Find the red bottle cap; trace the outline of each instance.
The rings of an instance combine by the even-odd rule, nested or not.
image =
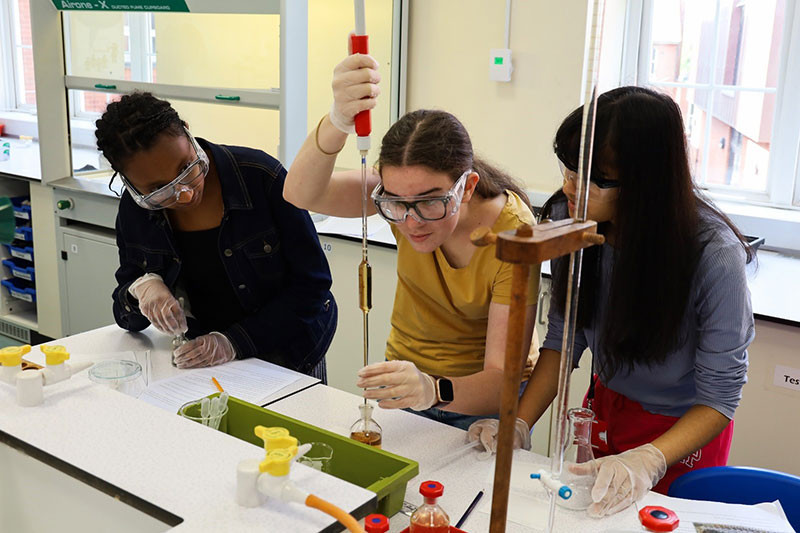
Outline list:
[[[669,532],[675,530],[679,524],[679,520],[675,512],[664,507],[656,506],[646,506],[639,511],[639,517],[640,521],[645,528],[651,531],[660,532]]]
[[[436,481],[429,480],[422,483],[419,490],[422,495],[427,498],[440,498],[443,494],[444,488],[442,484]]]
[[[388,518],[380,514],[370,514],[365,519],[365,529],[366,533],[384,533],[388,531],[390,526]]]

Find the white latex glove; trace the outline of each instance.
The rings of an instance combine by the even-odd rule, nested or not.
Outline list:
[[[188,330],[185,314],[180,304],[167,287],[160,276],[153,274],[145,274],[129,286],[128,292],[138,300],[141,313],[160,331],[173,335],[184,333]]]
[[[196,338],[178,347],[174,351],[174,361],[176,366],[180,369],[212,366],[222,364],[231,361],[235,358],[235,352],[234,348],[228,339],[222,333],[216,332],[213,332]]]
[[[587,510],[588,515],[597,518],[614,514],[626,508],[640,499],[660,481],[667,469],[665,457],[659,449],[649,443],[619,454],[600,458],[594,461],[570,466],[570,470],[575,474],[584,475],[596,469],[597,475],[591,494],[593,502]]]
[[[369,55],[355,54],[347,57],[335,67],[332,85],[334,100],[329,116],[331,122],[337,129],[349,134],[354,133],[354,118],[358,113],[375,107],[380,90],[378,84],[381,78],[377,71],[378,65],[377,61]]]
[[[478,420],[469,426],[468,430],[468,440],[471,442],[479,440],[487,452],[496,453],[497,449],[497,437],[499,429],[499,420],[490,418]],[[528,450],[531,448],[531,442],[530,429],[524,420],[517,418],[515,422],[514,449],[522,448]]]
[[[436,403],[435,382],[431,376],[419,371],[413,362],[395,360],[368,365],[358,372],[357,386],[365,389],[364,398],[378,400],[380,408],[410,408],[418,411],[428,409]]]

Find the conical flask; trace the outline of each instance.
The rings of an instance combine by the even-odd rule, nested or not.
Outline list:
[[[564,455],[564,460],[560,481],[572,489],[572,496],[566,500],[557,497],[557,502],[563,507],[575,510],[585,510],[592,502],[591,493],[596,477],[596,469],[594,465],[594,457],[591,446],[591,431],[595,416],[592,410],[585,408],[573,408],[568,411],[569,426],[570,432],[569,444]],[[576,466],[584,463],[588,463],[582,467]]]
[[[361,413],[360,418],[350,427],[350,438],[375,447],[380,448],[382,441],[382,429],[372,417],[373,406],[367,403],[359,404],[359,409]]]

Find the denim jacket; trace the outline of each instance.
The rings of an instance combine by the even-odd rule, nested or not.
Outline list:
[[[278,160],[261,151],[244,147],[216,145],[197,138],[202,147],[210,151],[221,182],[224,210],[219,232],[219,253],[229,280],[209,280],[209,283],[231,283],[247,316],[222,332],[231,342],[239,359],[254,356],[307,374],[324,356],[332,340],[337,325],[337,307],[330,289],[332,281],[330,271],[309,214],[283,200],[283,190],[286,171]],[[126,190],[120,201],[116,224],[120,266],[115,275],[118,285],[113,294],[113,312],[118,326],[131,331],[141,331],[151,324],[139,311],[138,301],[127,291],[131,284],[146,272],[159,274],[174,295],[181,271],[181,263],[170,224],[164,211],[149,211],[137,206]]]

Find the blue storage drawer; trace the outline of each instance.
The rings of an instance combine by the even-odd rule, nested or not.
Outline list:
[[[30,196],[20,196],[18,197],[11,197],[10,200],[12,203],[15,217],[26,220],[31,220],[31,215]]]
[[[36,302],[36,289],[32,287],[22,285],[20,287],[15,280],[1,280],[0,283],[8,290],[12,297],[29,302]],[[25,282],[20,281],[19,284],[24,284]]]
[[[17,246],[13,244],[3,244],[7,249],[12,257],[28,261],[33,261],[33,247],[29,246]]]
[[[18,240],[31,242],[33,239],[33,229],[29,226],[17,226],[14,234],[14,238]]]
[[[34,267],[23,263],[25,262],[15,259],[4,259],[1,263],[9,269],[14,277],[33,282],[35,279],[35,272]]]

